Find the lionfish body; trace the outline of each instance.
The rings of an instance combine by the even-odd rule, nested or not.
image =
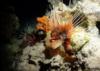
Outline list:
[[[40,23],[37,25],[37,29],[42,29],[42,30],[45,30],[46,32],[49,32],[49,31],[55,31],[56,32],[62,33],[65,32],[66,35],[66,38],[67,38],[66,44],[67,46],[66,47],[68,47],[70,45],[70,40],[69,39],[70,39],[70,37],[73,30],[74,30],[74,26],[72,22],[72,19],[73,17],[70,15],[68,17],[61,18],[59,16],[61,16],[60,14],[59,16],[56,16],[56,18],[53,17],[50,17],[50,18],[46,16],[43,16],[43,17],[37,18],[37,20]],[[64,19],[65,21],[61,22]],[[56,38],[57,36],[55,36]],[[66,20],[68,20],[66,21]],[[62,15],[63,16],[63,15]]]

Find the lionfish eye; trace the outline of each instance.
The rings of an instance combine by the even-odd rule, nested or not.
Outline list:
[[[35,35],[37,39],[37,40],[41,40],[45,39],[46,35],[46,31],[42,30],[37,30],[35,34]]]

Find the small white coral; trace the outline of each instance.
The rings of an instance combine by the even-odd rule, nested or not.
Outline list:
[[[63,58],[59,55],[54,56],[51,60],[51,66],[61,66],[59,65],[63,64]]]

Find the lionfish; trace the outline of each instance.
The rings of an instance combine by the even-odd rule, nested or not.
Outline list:
[[[65,6],[63,3],[63,0],[60,2],[58,1],[58,5],[61,7],[55,7],[55,4],[57,1],[53,1],[55,2],[51,1],[54,3],[53,8],[50,12],[50,13],[42,17],[38,17],[37,19],[38,23],[36,27],[36,29],[40,29],[45,31],[48,32],[53,32],[54,31],[62,33],[64,32],[66,35],[67,40],[65,41],[66,45],[66,47],[67,49],[70,45],[71,44],[70,39],[71,36],[74,31],[75,28],[81,24],[84,24],[82,23],[86,22],[86,18],[85,14],[83,14],[80,10],[76,9],[78,10],[74,10],[74,8],[71,8],[73,2],[74,3],[76,2],[70,0],[69,3],[69,5],[65,7],[67,8],[65,9],[64,5]],[[57,36],[58,35],[54,36],[57,37]]]

